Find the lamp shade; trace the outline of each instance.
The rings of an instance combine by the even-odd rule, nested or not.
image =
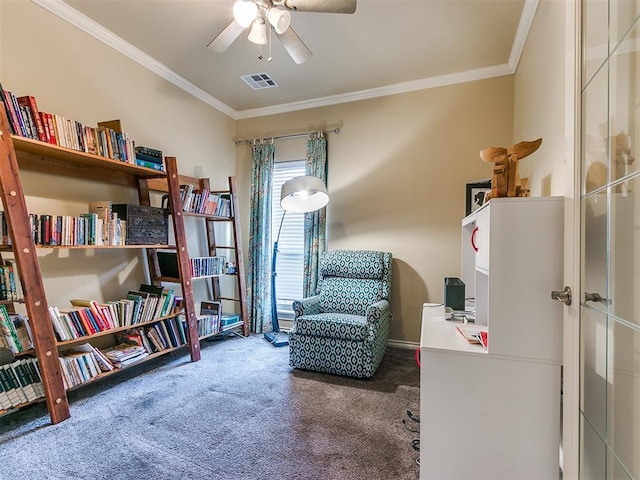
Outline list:
[[[253,22],[251,30],[248,36],[248,40],[256,44],[260,45],[264,45],[268,43],[267,36],[267,28],[264,19],[256,18]]]
[[[257,16],[258,12],[257,5],[253,1],[237,0],[233,6],[233,12],[235,21],[242,27],[245,28],[249,26]]]
[[[239,25],[244,28],[248,27],[258,15],[258,7],[255,3],[251,2],[245,2],[245,0],[237,0],[233,5],[233,17],[238,24]]]
[[[270,8],[267,15],[268,20],[275,30],[277,34],[282,34],[289,28],[291,20],[291,13],[283,7],[275,6]]]
[[[281,192],[281,206],[284,210],[299,213],[311,212],[319,209],[325,206],[329,201],[329,197],[326,186],[320,178],[312,176],[298,176],[289,180],[282,185]]]

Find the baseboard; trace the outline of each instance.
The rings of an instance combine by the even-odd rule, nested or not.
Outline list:
[[[388,347],[389,346],[414,350],[420,347],[419,343],[406,341],[389,339],[387,343]]]

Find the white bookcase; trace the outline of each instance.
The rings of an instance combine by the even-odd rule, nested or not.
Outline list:
[[[563,267],[563,201],[561,197],[494,199],[462,221],[462,279],[465,283],[465,297],[475,297],[476,321],[488,329],[488,348],[470,344],[456,331],[456,323],[432,315],[426,307],[423,311],[421,341],[421,479],[520,478],[558,478],[559,458],[561,360],[562,356],[562,303],[551,300],[550,291],[562,289]]]

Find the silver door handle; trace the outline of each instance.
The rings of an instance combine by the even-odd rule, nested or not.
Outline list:
[[[598,293],[589,293],[585,292],[585,302],[589,301],[602,303],[605,305],[609,305],[613,302],[609,299],[604,298]]]
[[[551,291],[551,299],[556,300],[563,302],[567,306],[571,305],[572,297],[571,290],[569,286],[565,286],[563,291]]]

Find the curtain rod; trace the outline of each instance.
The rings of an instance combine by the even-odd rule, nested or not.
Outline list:
[[[323,134],[332,133],[339,134],[341,129],[337,127],[331,130],[321,131],[315,131],[303,133],[285,135],[265,137],[259,138],[239,140],[234,140],[235,145],[246,144],[253,144],[259,141],[284,139],[297,138],[301,137],[308,136],[316,135],[320,133]]]

